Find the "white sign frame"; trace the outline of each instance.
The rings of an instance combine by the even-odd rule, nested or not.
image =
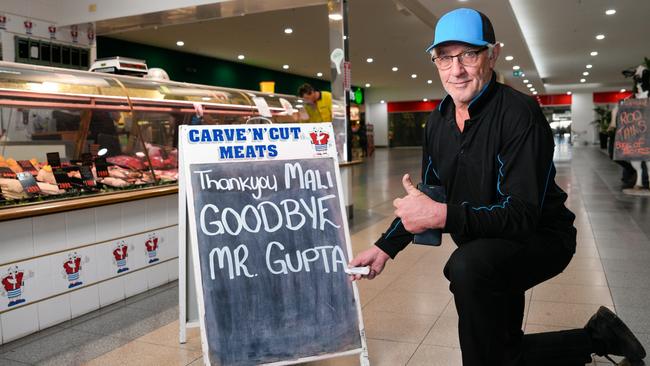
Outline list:
[[[194,202],[194,197],[189,180],[191,164],[212,163],[224,163],[217,158],[217,146],[247,145],[241,142],[202,142],[190,143],[188,136],[190,130],[233,129],[245,129],[249,131],[256,128],[267,130],[271,128],[298,128],[302,138],[294,141],[276,141],[277,156],[272,158],[244,158],[228,161],[292,160],[297,159],[330,158],[334,160],[336,181],[339,192],[339,203],[344,231],[346,252],[349,259],[353,258],[349,229],[343,194],[343,190],[332,123],[311,123],[309,124],[279,124],[206,126],[197,126],[181,125],[179,135],[179,241],[179,312],[180,330],[179,335],[180,343],[185,343],[187,337],[186,328],[197,327],[196,323],[187,321],[187,279],[188,269],[186,265],[188,249],[186,239],[187,237],[193,253],[192,258],[198,307],[202,349],[204,364],[210,366],[209,350],[205,325],[205,306],[202,288],[202,277],[198,252],[198,235],[195,221],[186,219],[195,217],[194,206],[186,202]],[[361,347],[353,350],[268,363],[263,365],[272,366],[290,365],[352,355],[359,354],[361,366],[370,366],[367,344],[358,288],[356,282],[352,283],[357,313]],[[316,149],[303,133],[302,130],[319,131],[329,134],[329,140],[325,148]],[[270,142],[267,135],[264,142]]]

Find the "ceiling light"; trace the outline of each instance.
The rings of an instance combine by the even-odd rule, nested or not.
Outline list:
[[[580,80],[581,83],[585,83],[586,81],[587,80],[583,78],[581,79]]]
[[[209,97],[202,97],[202,100],[207,101],[211,100],[211,98]]]
[[[524,79],[523,82],[524,83],[529,83],[529,80],[528,79]]]
[[[616,10],[614,9],[609,9],[605,11],[606,15],[614,15],[616,12]]]
[[[423,98],[423,102],[427,102],[428,100],[428,98]]]
[[[185,42],[184,44],[184,41],[178,41],[177,40],[176,45],[180,47],[184,46]]]
[[[606,35],[600,34],[595,37],[597,40],[602,40],[606,37],[604,36]]]
[[[371,63],[375,60],[372,58],[367,58],[366,61],[367,63]]]
[[[536,95],[539,93],[536,91],[531,92],[534,94],[532,95]]]
[[[367,88],[368,88],[372,85],[370,83],[366,83],[365,86]]]
[[[597,56],[598,54],[598,52],[597,51],[593,51],[589,54],[592,56]]]
[[[516,71],[516,70],[520,70],[520,66],[516,65],[511,68]]]
[[[291,28],[285,28],[284,31],[285,34],[291,34],[293,33],[293,29]]]
[[[511,61],[515,58],[512,56],[506,56],[505,59],[507,61]]]
[[[521,75],[521,77],[525,77],[526,76],[523,72]]]
[[[417,74],[411,74],[411,78],[415,79],[416,77],[417,79]]]
[[[333,20],[338,21],[343,19],[342,15],[338,13],[328,14],[329,19]]]
[[[241,54],[236,57],[240,60],[244,60],[245,58],[245,56]]]
[[[584,76],[588,76],[589,74],[590,73],[586,71],[581,74]]]
[[[394,66],[393,68],[392,66],[392,71],[394,72],[398,71],[398,67]]]
[[[316,77],[322,77],[323,75],[323,73],[322,72],[318,72],[316,75],[318,76]]]
[[[345,40],[349,39],[348,38],[347,35],[344,35],[343,38]]]
[[[281,67],[286,70],[287,69],[289,69],[289,65],[286,64]]]
[[[385,102],[385,100],[380,100],[380,103],[384,104]]]
[[[427,80],[427,84],[432,84],[432,80]]]
[[[533,84],[529,83],[525,85],[529,88],[533,87],[532,86],[532,85]]]
[[[566,94],[568,95],[572,95],[572,92],[571,91],[567,91]]]
[[[587,69],[591,69],[593,66],[594,65],[588,64],[586,66]]]
[[[500,47],[504,47],[506,45],[502,42],[500,42]]]
[[[621,88],[620,93],[625,93],[626,91],[626,89],[622,89]]]

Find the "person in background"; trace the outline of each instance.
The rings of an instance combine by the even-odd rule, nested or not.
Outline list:
[[[555,182],[554,145],[552,131],[535,99],[497,82],[494,68],[500,52],[490,19],[474,9],[460,8],[447,13],[438,20],[433,43],[428,47],[447,95],[429,117],[423,138],[422,179],[424,184],[442,186],[446,192],[446,203],[434,201],[414,187],[407,173],[401,180],[407,195],[394,201],[396,219],[372,247],[360,253],[350,262],[351,266],[370,266],[369,280],[380,275],[388,259],[392,259],[412,241],[415,234],[431,229],[441,229],[450,234],[457,246],[443,269],[455,301],[463,366],[543,365],[576,366],[592,362],[591,354],[625,356],[630,362],[640,362],[646,355],[644,348],[623,322],[609,309],[602,307],[593,315],[584,328],[526,335],[522,331],[525,291],[561,273],[572,259],[576,246],[575,215],[564,206],[567,196]],[[353,280],[362,279],[361,275],[352,275]]]
[[[305,101],[304,107],[309,117],[308,122],[332,122],[332,95],[330,92],[317,90],[309,84],[305,83],[299,87],[297,95]]]

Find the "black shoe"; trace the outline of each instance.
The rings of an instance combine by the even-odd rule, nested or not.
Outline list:
[[[629,362],[633,364],[644,359],[646,355],[645,349],[634,335],[618,316],[606,307],[601,306],[596,313],[589,320],[585,328],[591,337],[596,349],[595,353],[600,356],[606,356],[610,354],[625,357]]]

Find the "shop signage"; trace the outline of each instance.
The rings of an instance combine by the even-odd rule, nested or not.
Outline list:
[[[513,77],[521,77],[523,72],[520,70],[514,70],[513,73]]]
[[[310,124],[195,126],[182,126],[180,137],[181,189],[188,203],[190,245],[193,256],[204,359],[207,364],[224,366],[250,364],[286,365],[339,356],[357,354],[368,361],[357,288],[345,272],[352,253],[344,208],[333,128],[330,123]]]
[[[650,116],[650,99],[627,99],[621,103],[617,114],[614,156],[614,160],[650,160],[650,133],[648,123]]]

